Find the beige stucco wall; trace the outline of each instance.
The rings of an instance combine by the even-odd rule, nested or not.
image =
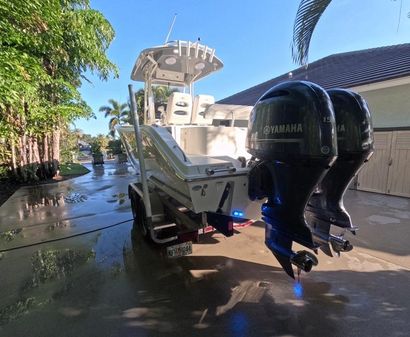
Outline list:
[[[388,127],[410,127],[410,84],[363,92],[359,92],[367,101],[373,115],[373,123],[375,128]]]

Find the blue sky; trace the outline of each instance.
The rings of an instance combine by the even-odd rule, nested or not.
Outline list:
[[[224,69],[198,82],[195,89],[196,93],[211,94],[220,99],[287,72],[297,67],[293,62],[291,56],[291,41],[293,24],[299,0],[236,0],[175,0],[171,1],[163,0],[96,0],[91,2],[93,8],[101,11],[113,26],[116,32],[116,37],[108,51],[109,58],[119,67],[121,77],[103,82],[91,76],[93,84],[84,83],[81,89],[82,96],[95,112],[97,119],[75,121],[75,126],[92,135],[108,132],[108,121],[97,109],[104,104],[111,98],[125,103],[127,99],[127,85],[131,83],[130,72],[139,53],[142,49],[163,43],[174,14],[178,14],[170,40],[195,40],[200,37],[202,43],[216,49],[216,53],[224,63]],[[403,7],[398,30],[400,1],[386,0],[333,0],[318,25],[312,40],[309,60],[313,61],[335,53],[410,42],[410,19],[406,16],[410,9],[410,0],[403,0]],[[141,84],[133,81],[134,89],[140,88]]]

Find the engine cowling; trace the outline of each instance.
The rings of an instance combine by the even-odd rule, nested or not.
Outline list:
[[[304,215],[306,205],[314,189],[326,174],[337,157],[336,122],[332,103],[326,91],[317,85],[304,81],[292,81],[280,84],[272,88],[259,99],[251,113],[247,137],[247,149],[256,159],[249,173],[249,197],[253,199],[266,197],[267,201],[262,207],[262,213],[266,226],[265,243],[278,259],[288,274],[294,277],[291,263],[305,259],[313,260],[305,254],[292,252],[292,241],[297,242],[311,249],[316,249],[317,245],[314,241]]]
[[[325,244],[330,241],[334,247],[340,247],[333,244],[334,239],[329,233],[330,225],[334,225],[354,232],[355,228],[352,224],[351,219],[343,204],[343,196],[350,183],[354,177],[369,159],[373,152],[373,131],[371,115],[366,102],[360,95],[351,91],[343,89],[334,89],[327,91],[333,103],[336,121],[338,151],[338,155],[337,159],[319,185],[315,192],[311,197],[306,208],[306,214],[314,235],[318,242]],[[344,246],[351,248],[352,247],[346,244]],[[330,253],[327,248],[325,252]]]

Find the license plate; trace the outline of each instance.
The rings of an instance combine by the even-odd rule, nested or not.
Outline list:
[[[168,258],[174,258],[187,255],[192,254],[192,242],[190,241],[167,247],[167,254]]]

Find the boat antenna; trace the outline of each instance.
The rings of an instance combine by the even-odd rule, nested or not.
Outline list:
[[[168,33],[165,40],[164,44],[168,42],[169,38],[174,26],[176,20],[177,14],[178,13],[175,13],[173,18],[172,22],[168,31]]]

